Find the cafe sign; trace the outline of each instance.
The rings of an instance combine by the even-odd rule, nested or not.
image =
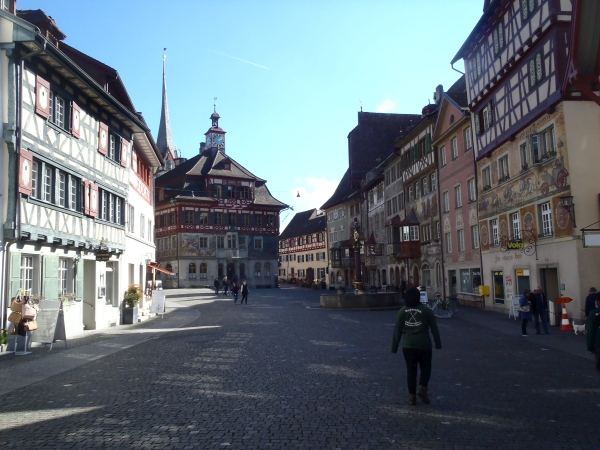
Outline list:
[[[514,240],[507,240],[506,247],[507,250],[522,250],[524,249],[524,245],[522,240],[516,240],[512,239]]]

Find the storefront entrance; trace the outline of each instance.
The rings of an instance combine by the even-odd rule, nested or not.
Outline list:
[[[540,269],[540,284],[543,289],[548,301],[549,309],[549,317],[551,325],[560,325],[562,318],[562,306],[554,302],[556,298],[560,297],[558,270],[557,268],[546,268],[544,269]]]
[[[494,304],[505,304],[504,274],[503,271],[493,271],[492,274],[493,282],[493,286]]]

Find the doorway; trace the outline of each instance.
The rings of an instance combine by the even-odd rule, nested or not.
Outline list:
[[[449,288],[450,296],[454,298],[457,294],[457,281],[456,270],[449,270],[448,272]]]
[[[560,297],[558,270],[557,268],[545,268],[540,270],[540,284],[545,294],[548,301],[549,311],[549,319],[551,325],[560,325],[562,320],[562,306],[554,301],[556,298]]]
[[[83,260],[84,289],[82,302],[83,304],[83,322],[85,330],[91,330],[96,329],[96,319],[95,315],[96,297],[96,263],[92,260]]]

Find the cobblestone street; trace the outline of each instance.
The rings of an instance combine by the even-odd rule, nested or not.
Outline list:
[[[173,297],[166,302],[174,312],[133,327],[121,327],[70,342],[66,350],[58,343],[52,351],[36,347],[33,354],[0,362],[3,410],[0,416],[0,448],[137,448],[146,449],[201,448],[222,449],[253,448],[378,449],[481,448],[600,448],[600,436],[597,425],[600,414],[600,380],[594,371],[592,358],[585,350],[585,337],[553,328],[550,335],[521,337],[519,324],[503,315],[462,307],[452,319],[439,321],[443,349],[434,353],[430,405],[407,406],[403,356],[389,352],[396,311],[340,311],[317,309],[320,291],[284,288],[251,291],[248,305],[233,304],[232,297],[215,297],[203,289],[189,297]],[[22,382],[33,369],[52,374],[28,385]],[[78,362],[72,368],[56,367],[55,361],[65,358]],[[91,349],[100,346],[111,351],[96,355]],[[134,345],[118,347],[130,338]]]

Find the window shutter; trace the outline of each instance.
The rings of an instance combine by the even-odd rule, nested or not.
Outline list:
[[[45,118],[48,119],[50,115],[50,87],[49,82],[37,75],[36,76],[36,96],[35,105],[36,113]]]
[[[90,215],[90,187],[90,183],[91,182],[83,180],[84,188],[84,195],[83,193],[84,213],[86,215]]]
[[[123,167],[127,167],[128,154],[129,150],[129,143],[126,139],[122,138],[121,139],[121,149],[120,162]]]
[[[425,153],[428,154],[430,153],[431,149],[431,134],[429,133],[426,134],[425,145]]]
[[[475,113],[474,118],[475,126],[475,130],[477,135],[481,134],[480,121],[479,113]]]
[[[131,164],[131,166],[134,170],[135,172],[137,169],[137,153],[134,151],[132,151]]]
[[[58,276],[58,269],[59,257],[55,255],[43,255],[43,276],[42,295],[48,300],[58,300],[59,289]]]
[[[94,218],[98,216],[99,197],[98,192],[98,185],[89,181],[90,194],[89,201],[89,215]]]
[[[9,290],[10,288],[9,297],[16,296],[21,288],[21,280],[20,276],[21,272],[20,268],[21,264],[21,260],[22,254],[19,252],[10,252],[10,272]]]
[[[71,103],[72,107],[72,111],[71,130],[72,135],[77,138],[80,138],[80,129],[81,111],[80,107],[74,102]]]
[[[32,154],[26,150],[21,149],[20,153],[19,164],[19,180],[18,191],[23,194],[28,196],[31,195],[32,189]]]
[[[108,129],[107,125],[99,121],[98,147],[98,152],[106,156],[107,155],[108,143]]]

